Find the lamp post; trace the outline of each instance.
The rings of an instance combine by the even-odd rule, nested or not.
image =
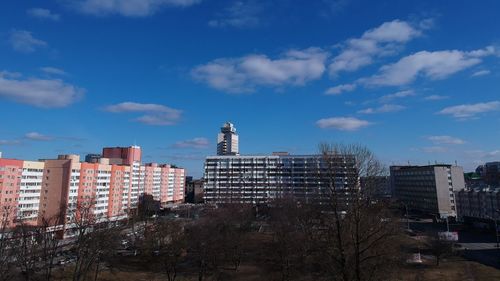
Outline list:
[[[496,247],[498,250],[499,246],[499,239],[498,230],[498,226],[496,218],[494,218],[495,228],[496,243]],[[500,214],[500,209],[496,209],[495,212],[499,214]]]
[[[409,220],[408,207],[406,203],[402,202],[403,206],[404,205],[406,213],[407,226],[407,230],[410,230],[410,224]]]

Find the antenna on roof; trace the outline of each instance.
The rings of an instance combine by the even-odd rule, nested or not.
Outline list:
[[[408,159],[408,166],[410,166],[410,161]]]

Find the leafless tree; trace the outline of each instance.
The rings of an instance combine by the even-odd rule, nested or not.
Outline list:
[[[356,280],[384,280],[385,270],[390,269],[394,249],[398,248],[393,238],[399,234],[399,226],[384,203],[373,199],[372,187],[369,182],[361,189],[360,184],[360,177],[374,178],[385,174],[384,166],[369,149],[362,145],[320,144],[320,150],[326,166],[320,179],[329,183],[329,188],[326,198],[326,207],[323,211],[325,235],[322,242],[325,243],[325,266],[334,278],[345,281]]]
[[[216,239],[216,229],[209,219],[200,219],[186,229],[187,234],[187,238],[189,242],[188,247],[188,253],[190,258],[195,262],[198,273],[198,281],[204,281],[208,274],[213,273],[217,276],[218,266],[218,257]]]
[[[65,207],[61,206],[59,213],[54,216],[49,218],[42,217],[38,227],[38,239],[40,246],[40,251],[39,255],[41,259],[42,264],[41,265],[43,280],[49,281],[52,280],[52,273],[54,266],[54,261],[57,254],[61,249],[60,239],[57,237],[55,229],[62,226],[64,222],[65,211]]]
[[[69,213],[69,220],[67,225],[71,232],[73,232],[75,237],[75,245],[74,249],[76,256],[76,262],[73,273],[73,281],[85,280],[94,262],[97,257],[94,238],[93,232],[97,222],[97,218],[94,213],[94,207],[93,200],[89,200],[88,202],[78,202],[76,208]]]
[[[34,280],[37,268],[37,264],[40,253],[39,229],[35,226],[29,225],[23,221],[19,221],[16,226],[12,234],[13,235],[12,239],[16,242],[16,248],[13,257],[15,256],[16,264],[21,270],[23,278],[27,281]]]
[[[451,255],[453,250],[452,243],[448,241],[440,239],[437,237],[430,237],[428,242],[427,243],[429,247],[431,252],[435,257],[436,262],[436,266],[440,266],[440,261],[445,257]]]
[[[151,263],[157,263],[167,276],[168,281],[172,281],[176,280],[178,272],[178,266],[185,256],[186,248],[186,239],[183,224],[178,221],[172,220],[166,220],[158,219],[151,224],[145,231],[144,237],[145,241],[143,251],[143,255],[151,260]]]
[[[11,234],[9,230],[14,209],[10,206],[0,206],[0,281],[6,281],[12,279],[14,275],[13,270],[14,265],[13,254],[15,250],[11,238]]]

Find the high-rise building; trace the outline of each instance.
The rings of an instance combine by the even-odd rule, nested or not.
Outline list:
[[[391,187],[394,197],[402,201],[410,209],[422,212],[423,213],[437,216],[444,218],[449,216],[456,217],[456,202],[454,192],[465,188],[463,168],[458,166],[441,164],[436,165],[420,166],[390,166],[391,183]]]
[[[232,123],[227,122],[221,127],[221,131],[218,135],[217,142],[217,155],[239,155],[239,138],[236,133],[236,129]]]
[[[352,181],[356,172],[354,157],[338,155],[330,160],[330,165],[322,155],[294,155],[280,154],[278,155],[256,156],[210,156],[206,158],[204,180],[204,199],[206,203],[244,203],[257,204],[266,203],[276,198],[291,197],[307,203],[327,199],[331,190],[332,180],[336,190],[344,190],[357,187],[357,182]]]
[[[41,225],[48,221],[61,237],[71,235],[73,230],[66,224],[74,218],[79,206],[88,206],[93,216],[98,220],[118,220],[126,217],[133,209],[137,208],[138,200],[143,196],[149,194],[163,206],[170,204],[183,202],[184,198],[185,178],[185,170],[172,165],[154,163],[141,166],[140,159],[140,147],[124,147],[104,148],[104,155],[113,158],[99,157],[92,157],[91,162],[80,162],[80,155],[60,155],[55,159],[32,161],[0,158],[0,218],[6,218],[8,227],[12,227],[21,222],[32,225]]]

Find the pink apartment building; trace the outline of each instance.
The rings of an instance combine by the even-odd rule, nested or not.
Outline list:
[[[79,155],[59,155],[57,159],[52,159],[36,161],[28,161],[0,158],[0,211],[7,216],[9,228],[19,221],[34,225],[50,221],[53,225],[63,222],[65,226],[75,215],[78,206],[90,206],[92,213],[97,220],[114,220],[125,218],[129,212],[137,206],[138,199],[144,194],[150,194],[164,206],[168,204],[183,202],[184,198],[184,181],[185,173],[184,169],[162,164],[151,163],[144,165],[140,164],[141,151],[138,146],[130,147],[116,147],[103,149],[103,157],[94,163],[80,162]]]

